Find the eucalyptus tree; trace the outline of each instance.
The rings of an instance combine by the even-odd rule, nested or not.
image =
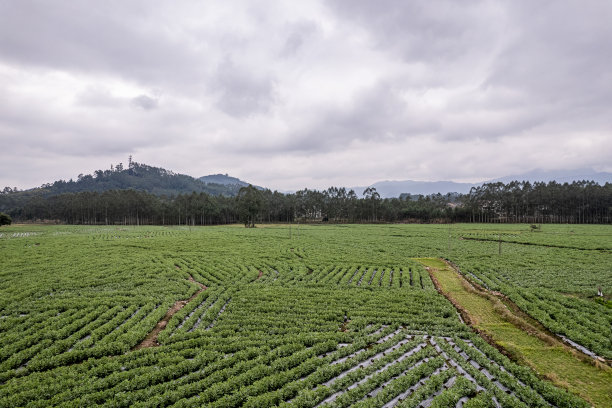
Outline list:
[[[239,218],[247,228],[251,228],[255,227],[255,221],[263,205],[263,197],[261,192],[250,184],[249,186],[240,188],[237,197],[236,195],[237,209]]]
[[[380,199],[380,195],[374,187],[369,187],[364,190],[362,194],[364,197],[365,201],[370,203],[371,211],[372,209],[371,216],[371,220],[375,222],[377,221],[377,209]]]

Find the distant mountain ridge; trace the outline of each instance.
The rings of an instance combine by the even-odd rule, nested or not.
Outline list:
[[[449,181],[435,181],[431,182],[423,181],[406,180],[404,181],[383,181],[377,182],[372,185],[382,197],[398,197],[404,193],[416,195],[422,194],[422,195],[455,193],[467,194],[474,185],[469,183],[461,183]],[[355,190],[359,195],[363,190],[359,191]]]
[[[402,194],[423,195],[456,193],[467,194],[472,187],[476,187],[488,183],[502,182],[506,184],[512,181],[546,182],[555,181],[562,184],[566,182],[569,183],[582,180],[593,181],[601,185],[607,183],[612,183],[612,173],[602,172],[597,172],[591,169],[584,168],[573,170],[549,171],[540,169],[536,169],[522,174],[507,176],[501,178],[484,181],[480,183],[461,183],[449,181],[428,181],[400,180],[380,181],[364,187],[351,187],[359,196],[368,187],[374,187],[380,195],[384,198],[398,197]]]
[[[574,181],[583,181],[581,180],[593,181],[601,185],[605,184],[607,182],[612,183],[612,173],[604,172],[597,172],[591,169],[585,168],[580,168],[582,169],[553,171],[538,169],[518,175],[511,175],[488,181],[486,183],[499,182],[508,183],[515,180],[522,181],[529,181],[532,183],[538,181],[546,182],[555,181],[562,184],[566,182],[571,183]]]

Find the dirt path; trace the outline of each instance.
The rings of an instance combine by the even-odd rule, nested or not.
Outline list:
[[[495,294],[469,282],[455,269],[441,260],[430,258],[415,259],[424,265],[428,271],[437,290],[455,306],[464,320],[469,325],[490,343],[514,360],[530,366],[538,373],[554,383],[575,393],[588,400],[597,407],[609,407],[609,403],[612,399],[612,369],[569,347],[549,333],[537,322],[525,315],[502,294]]]
[[[177,301],[167,312],[161,320],[156,325],[152,331],[147,335],[143,341],[132,349],[132,351],[138,350],[144,348],[161,346],[160,345],[157,340],[160,332],[165,328],[168,322],[172,317],[176,313],[203,291],[207,289],[207,287],[199,282],[195,281],[191,275],[190,275],[188,280],[199,285],[200,289],[193,295],[189,299]]]

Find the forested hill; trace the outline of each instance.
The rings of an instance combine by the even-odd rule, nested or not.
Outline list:
[[[126,169],[120,164],[109,170],[97,170],[92,174],[80,174],[76,180],[70,179],[69,181],[61,180],[46,184],[40,187],[22,191],[3,191],[10,194],[11,198],[15,199],[35,197],[49,197],[67,193],[92,192],[102,192],[112,190],[135,190],[142,191],[159,196],[174,196],[194,192],[199,193],[203,192],[215,196],[223,195],[228,196],[235,196],[242,185],[237,184],[205,183],[188,175],[178,174],[171,171],[134,162],[132,161]]]
[[[247,186],[249,184],[237,178],[229,176],[228,174],[215,174],[213,175],[209,175],[201,177],[197,179],[206,184],[212,183],[216,184],[227,185],[234,185]]]
[[[243,181],[238,178],[230,176],[227,174],[212,174],[214,175],[209,175],[201,177],[197,179],[206,184],[217,184],[230,186],[237,185],[240,187],[245,187],[250,184],[244,181]]]

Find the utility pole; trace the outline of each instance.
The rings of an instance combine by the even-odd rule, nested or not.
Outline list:
[[[501,235],[501,231],[499,234],[499,244],[498,253],[501,257],[502,251],[502,246]]]
[[[451,225],[449,222],[448,235],[448,257],[450,260],[451,246]]]

